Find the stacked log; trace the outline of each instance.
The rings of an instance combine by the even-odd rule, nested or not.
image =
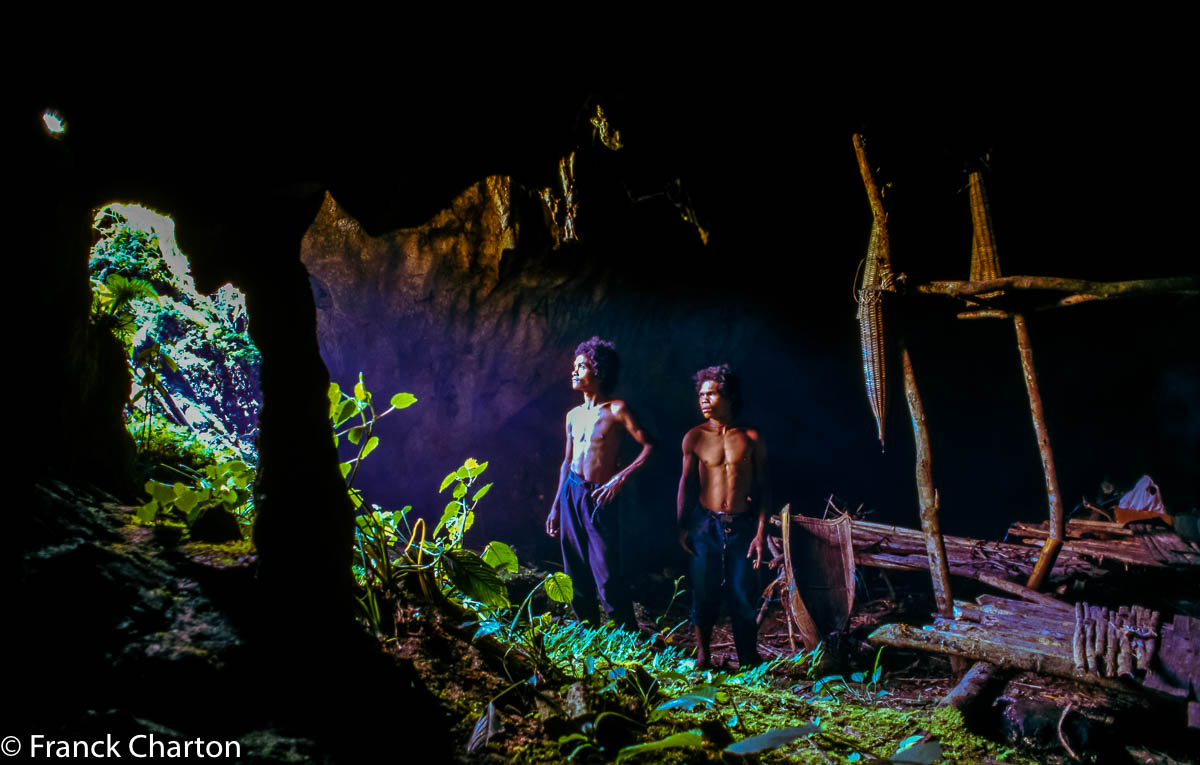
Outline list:
[[[1082,603],[1076,603],[1072,643],[1072,650],[1075,670],[1110,678],[1118,676],[1134,677],[1134,669],[1144,673],[1149,670],[1157,648],[1157,639],[1161,616],[1158,612],[1137,605],[1119,607],[1115,613],[1106,608]]]
[[[1082,603],[1026,602],[993,595],[981,595],[975,603],[956,601],[954,618],[935,617],[933,625],[923,628],[895,624],[883,626],[868,638],[873,643],[926,650],[989,663],[998,667],[1022,669],[1059,676],[1113,689],[1128,687],[1126,678],[1151,677],[1162,616],[1140,606],[1125,606],[1115,609]]]

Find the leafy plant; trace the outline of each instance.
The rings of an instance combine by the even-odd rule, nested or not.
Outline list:
[[[175,469],[187,482],[178,481],[170,485],[156,481],[147,481],[144,487],[150,499],[137,510],[137,516],[143,523],[154,523],[164,515],[172,516],[191,527],[205,509],[223,506],[232,512],[244,523],[248,523],[252,515],[253,504],[251,487],[256,475],[256,470],[241,460],[231,460],[197,471],[185,466]]]

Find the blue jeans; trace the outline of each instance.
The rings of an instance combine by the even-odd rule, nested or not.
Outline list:
[[[711,629],[718,619],[722,598],[726,601],[730,614],[735,645],[740,667],[757,665],[761,660],[757,652],[757,615],[761,592],[758,582],[758,574],[747,554],[757,531],[757,513],[747,512],[735,515],[717,515],[698,505],[691,513],[688,526],[690,543],[696,554],[691,559],[691,575],[693,590],[692,624],[702,629]]]
[[[600,484],[588,482],[572,471],[567,474],[560,497],[560,532],[564,571],[572,580],[574,592],[572,607],[579,620],[599,624],[599,611],[618,624],[637,630],[637,623],[633,613],[631,598],[619,571],[619,515],[616,500],[598,508],[591,494]]]

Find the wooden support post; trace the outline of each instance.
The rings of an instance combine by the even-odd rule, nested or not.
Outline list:
[[[933,484],[930,445],[923,407],[917,386],[910,356],[906,342],[901,342],[901,351],[905,394],[911,418],[916,452],[916,480],[920,509],[921,526],[924,533],[935,599],[939,615],[953,619],[953,601],[949,580],[949,570],[944,542],[940,529],[938,498]]]
[[[1028,588],[1038,591],[1047,579],[1062,545],[1064,536],[1064,516],[1057,476],[1045,421],[1043,407],[1037,382],[1028,330],[1024,316],[1018,313],[1013,318],[1024,379],[1030,403],[1031,413],[1043,469],[1049,505],[1049,535],[1043,546],[1041,554],[1027,583]]]

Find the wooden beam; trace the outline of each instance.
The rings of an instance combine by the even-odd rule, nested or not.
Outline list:
[[[1200,276],[1196,275],[1116,282],[1099,282],[1058,277],[1017,275],[977,281],[933,281],[911,287],[911,291],[924,294],[936,294],[959,298],[972,297],[1001,290],[1057,291],[1087,295],[1089,300],[1136,295],[1169,293],[1190,294],[1200,294]],[[1079,297],[1073,302],[1084,302]]]

